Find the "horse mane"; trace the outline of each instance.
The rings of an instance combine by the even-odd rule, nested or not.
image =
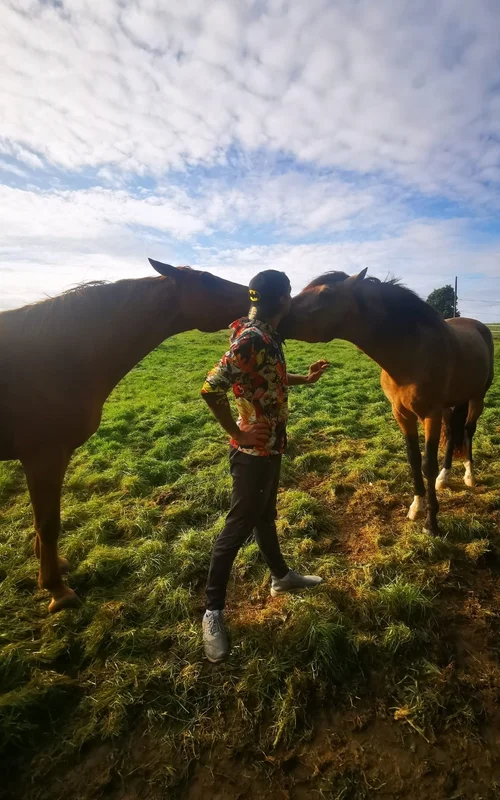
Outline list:
[[[145,300],[158,284],[159,277],[149,277],[140,279],[124,279],[116,282],[98,281],[86,282],[75,286],[53,297],[49,297],[13,310],[8,310],[1,313],[9,316],[12,322],[24,331],[31,330],[39,334],[50,335],[50,332],[65,331],[68,335],[80,331],[83,323],[87,327],[96,321],[108,318],[110,314],[127,306],[132,297],[142,292]]]
[[[370,289],[378,288],[377,296],[387,313],[385,327],[394,334],[409,332],[419,325],[424,325],[435,328],[440,327],[443,323],[442,315],[410,289],[401,284],[397,278],[388,278],[383,281],[375,277],[369,276],[352,285],[353,292],[361,307],[363,313],[368,312],[368,302]],[[304,291],[322,285],[333,287],[338,283],[349,277],[346,273],[338,271],[330,271],[316,278],[305,287]]]
[[[306,291],[312,288],[323,285],[331,286],[335,285],[335,283],[343,281],[350,277],[347,273],[339,271],[329,271],[311,281],[304,289],[303,291]]]

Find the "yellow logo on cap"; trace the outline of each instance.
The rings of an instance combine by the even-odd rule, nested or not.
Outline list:
[[[259,301],[261,297],[259,292],[253,289],[249,289],[249,295],[251,302],[257,302]]]

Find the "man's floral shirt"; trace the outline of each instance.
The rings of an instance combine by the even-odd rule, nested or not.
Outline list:
[[[232,386],[239,415],[237,424],[247,425],[262,421],[268,422],[270,429],[270,439],[265,449],[241,448],[236,441],[231,440],[231,445],[245,453],[254,455],[265,456],[283,453],[286,443],[286,423],[288,415],[288,390],[286,364],[280,335],[271,326],[256,319],[243,318],[232,323],[233,332],[230,347],[221,360],[208,374],[202,389],[202,394],[220,393],[222,402],[227,402],[227,393]]]

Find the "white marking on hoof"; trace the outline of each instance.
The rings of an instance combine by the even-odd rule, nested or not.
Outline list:
[[[473,465],[471,461],[466,461],[468,462],[464,462],[465,470],[464,478],[464,482],[466,486],[471,488],[476,485],[476,480],[474,474]]]
[[[437,478],[436,483],[436,490],[449,487],[450,479],[451,469],[443,468]]]
[[[418,496],[414,496],[414,500],[409,509],[407,517],[413,521],[417,519],[422,518],[425,514],[425,498]]]

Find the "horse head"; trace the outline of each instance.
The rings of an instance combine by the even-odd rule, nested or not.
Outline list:
[[[175,295],[176,301],[180,306],[179,311],[192,322],[191,327],[206,332],[212,332],[227,327],[231,322],[247,313],[249,305],[248,287],[229,281],[207,272],[194,269],[186,266],[176,267],[150,259],[150,263],[156,271],[164,277],[173,280],[178,290]]]
[[[329,272],[315,279],[293,298],[290,312],[280,325],[279,330],[285,338],[293,338],[309,342],[329,341],[341,335],[345,327],[358,311],[354,290],[365,277],[367,269],[363,269],[359,274],[350,276],[343,272]]]

